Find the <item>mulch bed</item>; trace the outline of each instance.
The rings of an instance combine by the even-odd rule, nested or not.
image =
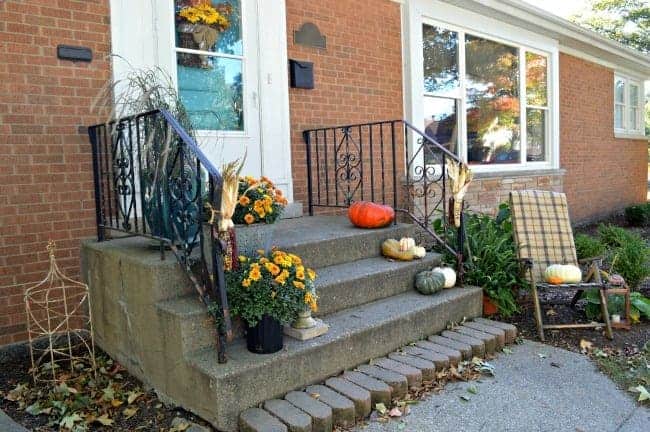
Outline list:
[[[102,383],[111,382],[115,391],[115,399],[122,403],[114,407],[110,401],[100,402],[90,401],[77,410],[83,416],[93,411],[96,416],[106,413],[106,418],[113,422],[110,426],[103,425],[98,420],[87,424],[82,420],[77,422],[81,430],[96,431],[137,431],[180,432],[183,428],[172,428],[171,423],[174,418],[179,417],[198,424],[209,426],[203,420],[181,409],[163,404],[152,390],[144,389],[141,382],[129,374],[117,363],[110,360],[105,354],[97,352],[98,365],[103,366],[98,373],[103,377]],[[48,392],[52,387],[46,384],[34,385],[30,371],[31,363],[27,346],[22,346],[9,352],[0,353],[2,364],[0,371],[0,409],[30,431],[60,431],[59,425],[51,424],[52,418],[45,414],[33,415],[26,412],[24,405],[20,408],[21,402],[8,400],[9,393],[20,384],[27,384],[32,394],[39,391]],[[134,401],[128,404],[127,397],[128,393],[134,394],[143,393]],[[78,393],[85,396],[92,393],[82,387]],[[125,409],[135,413],[131,416],[125,413]],[[74,385],[72,378],[68,382],[69,387]]]

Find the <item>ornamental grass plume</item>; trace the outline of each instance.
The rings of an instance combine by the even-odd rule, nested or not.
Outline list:
[[[239,177],[245,163],[247,152],[245,152],[244,156],[240,159],[227,163],[222,166],[222,177],[223,181],[220,213],[221,217],[218,224],[218,231],[224,232],[235,226],[232,220],[238,201],[239,195]]]

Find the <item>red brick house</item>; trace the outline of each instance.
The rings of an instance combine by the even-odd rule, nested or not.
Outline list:
[[[306,149],[302,133],[305,129],[405,118],[473,166],[477,178],[466,198],[470,208],[492,210],[512,188],[541,188],[566,192],[575,222],[595,218],[646,199],[647,143],[643,126],[643,85],[650,77],[650,58],[522,2],[510,0],[463,1],[407,0],[222,0],[232,5],[231,26],[208,51],[187,49],[178,43],[175,7],[184,1],[66,0],[0,1],[0,167],[0,345],[26,340],[22,291],[12,286],[38,279],[48,266],[44,245],[50,238],[58,243],[60,264],[71,276],[79,273],[79,240],[96,234],[91,153],[85,126],[104,120],[92,111],[93,100],[108,80],[124,78],[130,65],[135,68],[161,67],[172,76],[196,123],[199,138],[216,164],[248,152],[247,172],[267,176],[281,186],[297,212],[307,201]],[[288,60],[313,63],[313,88],[295,88],[289,82]],[[61,44],[91,49],[92,61],[57,58],[57,49]],[[187,66],[191,62],[211,62],[209,69]]]

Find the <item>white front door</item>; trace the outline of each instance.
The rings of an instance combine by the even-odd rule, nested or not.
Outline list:
[[[291,154],[289,136],[289,115],[287,65],[286,16],[284,0],[153,0],[149,1],[111,0],[111,24],[113,53],[119,55],[113,62],[114,79],[119,80],[136,69],[162,68],[169,74],[193,121],[200,147],[217,166],[248,154],[244,174],[256,176],[265,175],[272,179],[285,193],[288,199],[292,201]],[[218,23],[225,24],[213,11],[214,9],[228,20],[226,25],[215,33],[192,25],[204,22],[204,16],[210,16],[211,24],[207,27],[218,28]],[[182,9],[207,3],[208,8],[202,11]]]

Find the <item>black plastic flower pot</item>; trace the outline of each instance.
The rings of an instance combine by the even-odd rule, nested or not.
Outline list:
[[[279,321],[265,314],[256,326],[251,327],[246,324],[246,337],[248,350],[254,353],[265,354],[275,353],[283,348],[283,327]]]

